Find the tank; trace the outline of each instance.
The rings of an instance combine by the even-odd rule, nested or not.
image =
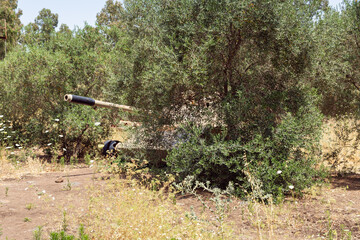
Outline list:
[[[120,151],[128,153],[126,154],[131,154],[131,152],[146,151],[149,160],[153,158],[157,160],[153,161],[159,163],[159,159],[165,158],[167,154],[168,149],[163,147],[149,147],[144,144],[140,143],[134,139],[130,139],[132,140],[126,142],[122,142],[118,140],[106,140],[102,149],[102,155],[115,155]],[[121,110],[128,112],[135,112],[136,108],[129,106],[125,105],[121,105],[109,102],[100,101],[89,97],[80,96],[71,94],[67,94],[63,97],[66,102],[80,104],[88,106],[98,107],[113,108]],[[125,122],[129,125],[136,126],[140,126],[142,123],[132,122]]]

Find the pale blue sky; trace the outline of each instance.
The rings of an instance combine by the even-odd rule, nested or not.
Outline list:
[[[329,0],[330,5],[335,6],[336,6],[342,2],[344,1],[342,0]]]
[[[47,8],[51,10],[51,12],[59,14],[59,26],[63,23],[67,24],[72,30],[76,26],[83,27],[85,22],[91,25],[94,25],[96,20],[96,14],[100,12],[105,5],[106,0],[18,0],[18,7],[24,12],[20,19],[24,25],[26,25],[31,22],[34,22],[34,20],[38,15],[39,11],[44,8]]]
[[[100,12],[105,5],[106,0],[18,0],[18,6],[23,12],[21,19],[22,23],[26,25],[31,22],[34,22],[34,20],[38,15],[39,11],[44,8],[50,9],[53,13],[57,13],[59,16],[59,26],[63,23],[67,24],[72,30],[76,26],[83,27],[85,22],[91,25],[94,25],[96,20],[96,14]],[[341,0],[328,0],[332,6],[336,6],[343,1]]]

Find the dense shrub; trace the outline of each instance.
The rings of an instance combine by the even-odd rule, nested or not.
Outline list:
[[[320,172],[314,168],[317,163],[319,152],[317,143],[321,134],[322,116],[316,106],[317,96],[310,92],[305,103],[295,114],[286,113],[281,116],[280,122],[266,137],[260,132],[254,133],[248,141],[244,141],[241,137],[235,140],[226,140],[227,133],[225,127],[220,134],[209,134],[211,127],[198,126],[184,127],[186,139],[178,143],[165,159],[172,172],[177,174],[179,181],[185,179],[187,175],[195,176],[197,180],[204,182],[210,180],[212,184],[225,188],[229,182],[233,182],[239,194],[246,192],[251,192],[256,186],[260,197],[268,197],[272,195],[275,199],[291,192],[301,193],[303,189],[312,185]]]
[[[4,61],[0,62],[0,82],[3,87],[0,91],[0,113],[6,117],[13,129],[18,134],[17,138],[21,139],[29,145],[39,145],[49,149],[49,153],[59,152],[64,154],[69,160],[72,155],[80,157],[95,146],[98,141],[108,135],[110,126],[116,118],[111,118],[113,112],[107,109],[95,110],[85,106],[75,106],[63,101],[64,94],[70,93],[97,98],[101,98],[106,85],[107,74],[106,67],[106,56],[107,52],[102,42],[103,36],[94,28],[88,26],[83,29],[75,31],[73,35],[66,33],[53,33],[49,41],[41,44],[35,41],[10,52]],[[94,126],[95,122],[102,123],[98,126]]]

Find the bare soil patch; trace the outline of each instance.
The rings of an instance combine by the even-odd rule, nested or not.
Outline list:
[[[25,176],[20,179],[7,178],[0,181],[0,226],[2,230],[1,240],[6,238],[19,240],[24,239],[33,239],[33,232],[39,226],[43,226],[44,232],[59,230],[61,226],[64,210],[72,208],[81,210],[83,201],[87,196],[86,185],[95,184],[94,177],[96,177],[93,168],[83,168],[81,169],[74,169],[67,172],[58,172],[46,173],[35,176]],[[55,183],[60,178],[64,180],[60,183]]]
[[[297,199],[290,197],[282,204],[276,206],[259,204],[238,200],[231,202],[226,223],[233,228],[234,239],[325,239],[330,235],[335,233],[338,239],[347,239],[351,232],[351,239],[360,239],[360,175],[352,174],[344,176],[332,178],[329,186],[310,190],[303,199]],[[44,232],[44,239],[48,238],[50,231],[58,230],[63,226],[64,210],[71,218],[71,212],[77,212],[77,217],[87,211],[85,202],[89,201],[89,194],[88,187],[92,186],[101,187],[106,181],[102,180],[93,168],[71,169],[66,172],[55,172],[40,174],[36,176],[27,175],[19,179],[6,178],[0,181],[0,220],[1,234],[0,239],[33,239],[33,232],[39,226],[43,226]],[[175,203],[183,209],[182,215],[193,210],[200,216],[207,211],[195,197],[187,195],[178,197]],[[76,218],[69,220],[69,231],[75,234],[79,224]],[[206,217],[207,221],[215,221],[215,216],[208,212]],[[60,178],[64,180],[60,183],[55,182]]]

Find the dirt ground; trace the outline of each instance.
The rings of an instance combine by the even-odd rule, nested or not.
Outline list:
[[[282,205],[259,208],[259,211],[248,211],[251,203],[238,200],[231,204],[231,209],[226,221],[233,225],[235,239],[328,239],[328,236],[336,230],[337,239],[347,239],[351,231],[351,239],[360,239],[360,175],[353,174],[345,176],[332,178],[330,186],[316,189],[307,193],[303,199],[288,198]],[[91,185],[101,186],[106,180],[102,180],[93,168],[81,168],[60,172],[43,173],[36,176],[27,175],[18,180],[9,178],[0,180],[0,239],[13,239],[20,240],[33,239],[34,232],[39,226],[43,226],[44,236],[48,236],[49,231],[59,230],[64,224],[64,213],[69,209],[75,209],[79,212],[86,211],[83,204],[88,198],[87,187]],[[192,206],[197,212],[203,208],[201,203],[191,196],[179,196],[176,203],[184,209],[184,215]],[[60,177],[64,182],[55,183]]]
[[[67,172],[58,172],[46,173],[35,176],[27,175],[19,179],[14,179],[8,178],[0,181],[0,224],[2,235],[0,239],[14,239],[18,240],[33,239],[33,233],[39,226],[43,226],[43,232],[55,231],[60,229],[65,208],[74,208],[81,209],[82,199],[85,199],[87,194],[86,187],[91,184],[95,184],[94,180],[96,176],[92,168],[81,168],[71,170]],[[60,177],[64,181],[60,183],[55,183]]]

